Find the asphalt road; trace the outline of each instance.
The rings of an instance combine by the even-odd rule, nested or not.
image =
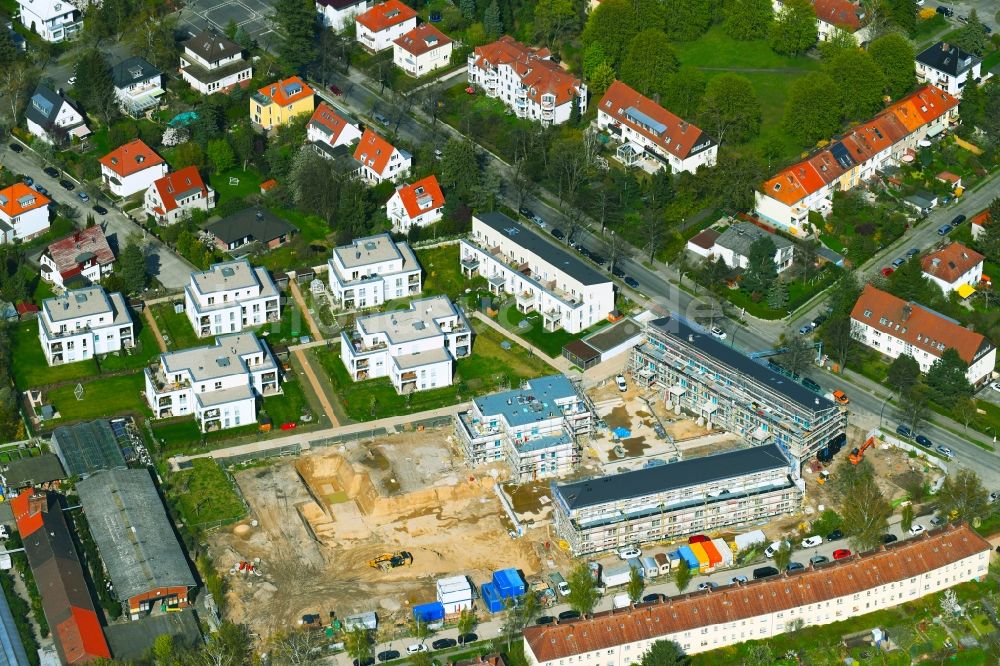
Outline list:
[[[150,235],[107,201],[100,202],[110,211],[104,216],[99,216],[92,211],[93,199],[85,204],[79,200],[76,194],[79,190],[67,191],[60,186],[57,178],[51,178],[41,170],[46,166],[39,156],[27,148],[19,154],[9,149],[9,142],[0,146],[0,157],[4,167],[16,173],[29,176],[48,190],[51,198],[60,203],[72,206],[80,213],[75,224],[84,225],[88,214],[94,214],[96,220],[102,225],[111,245],[119,251],[123,248],[130,234],[139,232],[143,235],[146,248],[147,269],[164,287],[172,289],[181,288],[190,283],[190,274],[195,268],[166,247],[154,236]]]

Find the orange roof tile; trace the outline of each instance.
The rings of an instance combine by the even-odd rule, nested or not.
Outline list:
[[[397,191],[409,217],[414,218],[425,212],[443,207],[445,200],[436,176],[431,175],[410,185],[400,186]]]
[[[312,89],[298,76],[293,76],[286,79],[270,84],[259,89],[258,93],[268,99],[282,107],[287,106],[304,98],[311,97],[314,93]]]
[[[134,140],[115,149],[100,159],[100,163],[121,177],[126,177],[144,170],[165,163],[162,158],[139,138]]]
[[[852,595],[866,590],[915,577],[990,550],[991,544],[964,524],[933,530],[918,538],[900,541],[872,552],[836,561],[821,567],[738,585],[688,594],[634,607],[600,613],[588,619],[573,620],[526,628],[523,633],[525,642],[538,662],[543,663],[583,654],[599,652],[619,646],[713,625],[726,624]],[[847,612],[861,613],[862,603],[852,611],[848,604]]]
[[[380,175],[386,167],[395,148],[384,139],[370,129],[366,129],[356,148],[354,158]]]
[[[154,185],[160,197],[166,212],[170,212],[178,207],[176,199],[197,190],[201,191],[203,197],[208,197],[207,188],[196,167],[188,166],[154,181]]]
[[[859,3],[851,2],[851,0],[811,0],[818,19],[827,23],[844,28],[851,32],[857,31],[861,26],[865,15],[864,10]]]
[[[318,126],[319,130],[325,128],[330,134],[327,140],[331,145],[335,144],[340,134],[350,123],[325,102],[321,102],[317,107],[309,121],[310,125]]]
[[[925,255],[921,261],[923,273],[934,277],[950,284],[954,283],[963,275],[985,260],[985,256],[957,242],[953,242],[940,250]]]
[[[367,11],[355,17],[355,21],[376,33],[409,20],[416,18],[417,12],[398,0],[390,0],[376,5]]]
[[[893,295],[878,289],[869,284],[864,289],[852,311],[852,319],[905,342],[938,358],[949,348],[954,348],[963,360],[970,365],[979,357],[994,346],[982,335],[961,326],[955,321],[914,302],[907,302]]]
[[[0,209],[6,218],[10,219],[27,212],[48,205],[51,200],[27,185],[18,182],[0,191]]]
[[[522,84],[528,87],[528,97],[539,103],[543,94],[553,94],[556,98],[556,104],[560,105],[574,98],[581,83],[580,80],[561,68],[559,64],[550,59],[551,53],[547,48],[532,48],[518,42],[506,34],[495,42],[475,48],[475,66],[482,69],[495,69],[502,65],[510,66],[521,80]]]
[[[420,25],[396,39],[394,43],[407,52],[417,56],[452,43],[451,39],[431,24],[427,23]]]

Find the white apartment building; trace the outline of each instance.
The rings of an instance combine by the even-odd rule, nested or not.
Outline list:
[[[414,29],[416,25],[417,11],[397,0],[388,0],[374,6],[355,17],[356,35],[356,41],[370,51],[379,52],[392,47],[395,40]]]
[[[605,319],[615,309],[614,286],[610,279],[561,247],[551,244],[520,223],[498,212],[473,215],[471,237],[460,240],[460,261],[463,274],[470,279],[476,275],[486,277],[491,292],[497,295],[514,294],[517,309],[524,314],[534,311],[541,313],[545,330],[554,331],[561,328],[571,333],[578,333]]]
[[[977,388],[990,381],[996,362],[996,347],[984,336],[962,326],[956,321],[914,302],[907,302],[893,295],[878,289],[869,284],[863,290],[851,313],[853,338],[892,359],[904,354],[912,356],[918,363],[922,372],[926,373],[948,348],[954,348],[969,367],[966,376],[969,383]]]
[[[135,337],[132,318],[122,293],[106,293],[102,286],[93,285],[82,289],[66,291],[63,295],[43,300],[38,319],[39,338],[47,363],[51,366],[90,359],[96,356],[119,351],[133,346]]]
[[[960,97],[963,89],[969,80],[979,81],[981,76],[981,65],[982,59],[955,46],[942,41],[927,48],[916,56],[915,67],[918,81],[936,86],[956,97]],[[986,77],[991,77],[988,71]]]
[[[397,186],[396,191],[386,203],[386,212],[394,233],[406,233],[413,227],[423,227],[428,226],[442,219],[445,200],[436,176],[432,175],[408,185]]]
[[[854,127],[843,136],[804,160],[785,169],[764,183],[755,194],[755,213],[767,222],[795,236],[812,237],[818,232],[808,220],[809,211],[815,211],[826,217],[832,210],[833,192],[853,189],[868,181],[881,169],[898,164],[903,157],[916,151],[920,141],[940,134],[958,119],[958,99],[935,86],[926,86],[890,106],[872,120]]]
[[[344,309],[361,309],[380,306],[387,301],[420,294],[422,290],[421,268],[412,250],[406,242],[394,242],[389,234],[381,234],[373,236],[355,239],[351,244],[335,248],[328,263],[329,285],[335,303]]]
[[[487,96],[500,99],[518,117],[539,121],[544,125],[563,124],[572,117],[572,105],[577,104],[581,114],[586,113],[588,98],[587,86],[551,59],[551,53],[547,48],[529,48],[506,35],[493,43],[478,47],[468,57],[468,82],[484,90]]]
[[[921,260],[922,272],[923,276],[939,287],[946,297],[954,290],[962,299],[972,295],[980,285],[983,275],[983,264],[985,256],[958,242],[953,242],[938,250],[927,254]]]
[[[422,76],[435,70],[449,65],[453,50],[453,41],[430,23],[425,23],[404,34],[393,42],[393,62],[410,76],[417,77]]]
[[[168,165],[161,157],[140,139],[134,140],[115,149],[100,159],[102,184],[118,197],[126,197],[141,191],[146,191],[154,182],[167,174]]]
[[[235,86],[248,81],[252,78],[252,66],[244,55],[242,47],[213,30],[204,30],[184,42],[184,49],[180,57],[180,72],[183,79],[194,89],[205,95],[228,91]]]
[[[472,330],[462,312],[444,295],[412,301],[408,310],[382,313],[356,318],[354,331],[341,333],[341,358],[353,382],[387,376],[399,394],[451,386],[455,360],[470,356],[472,345]]]
[[[816,14],[818,37],[819,41],[829,41],[838,29],[844,31],[853,36],[858,45],[863,45],[869,41],[869,31],[865,9],[861,0],[812,0],[812,4]],[[776,14],[784,8],[781,0],[773,0],[773,9]]]
[[[185,287],[185,311],[197,337],[205,337],[238,332],[281,320],[280,299],[277,288],[265,268],[251,266],[246,259],[213,264],[209,270],[192,273],[190,284]]]
[[[562,374],[528,380],[518,389],[496,393],[473,400],[471,410],[455,415],[456,434],[464,449],[467,462],[472,466],[504,460],[508,463],[513,482],[526,482],[568,474],[576,468],[581,458],[577,436],[591,432],[593,414],[587,401],[573,383]]]
[[[12,243],[16,240],[26,240],[45,232],[49,229],[49,206],[51,200],[22,182],[18,182],[0,191],[0,243]]]
[[[617,159],[627,166],[637,166],[650,173],[666,168],[670,173],[688,172],[695,173],[700,166],[711,166],[716,163],[718,144],[700,129],[675,115],[620,81],[615,81],[608,89],[598,106],[597,125],[600,130],[606,131],[620,144],[616,152]]]
[[[145,395],[150,408],[157,419],[193,414],[202,433],[256,423],[257,399],[282,393],[278,367],[268,347],[252,333],[236,333],[218,337],[213,345],[188,349],[161,354],[157,363],[145,369]]]
[[[112,76],[115,92],[123,112],[137,118],[158,106],[160,97],[165,93],[162,87],[162,72],[140,56],[133,56],[112,67]]]
[[[17,0],[20,22],[31,31],[39,35],[42,40],[55,43],[75,38],[82,29],[83,25],[81,12],[74,4],[65,0]]]
[[[316,9],[319,15],[321,25],[326,29],[330,29],[336,32],[340,32],[350,24],[355,17],[371,8],[373,4],[373,0],[316,0]]]
[[[722,259],[729,268],[742,270],[748,266],[750,245],[762,238],[770,238],[775,246],[774,262],[778,273],[782,273],[793,265],[794,253],[794,246],[788,239],[765,230],[750,222],[738,221],[733,223],[721,233],[714,229],[707,229],[688,241],[687,249],[711,261],[717,257]]]
[[[342,145],[349,146],[360,140],[362,136],[362,130],[354,123],[349,121],[325,102],[320,102],[306,126],[307,132],[307,138],[309,142],[327,144],[331,149]]]
[[[528,666],[627,666],[639,662],[642,654],[657,640],[675,641],[686,654],[695,654],[751,640],[761,640],[797,630],[801,626],[824,625],[895,606],[969,581],[982,580],[987,576],[992,545],[966,525],[950,525],[858,555],[781,576],[677,596],[664,601],[600,613],[584,620],[529,627],[524,630],[524,653]]]
[[[144,212],[161,224],[172,224],[178,221],[189,218],[193,210],[207,211],[215,207],[215,190],[205,184],[196,166],[187,166],[175,172],[170,173],[152,183],[146,191],[144,198]]]
[[[408,176],[412,163],[412,156],[407,152],[394,146],[370,129],[366,128],[354,151],[354,158],[361,166],[360,177],[370,184],[378,184],[386,180],[396,180]]]

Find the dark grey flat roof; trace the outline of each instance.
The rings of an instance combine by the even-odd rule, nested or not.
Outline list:
[[[642,326],[632,319],[627,317],[618,322],[600,329],[583,339],[591,347],[603,353],[609,351],[633,338],[642,334],[643,330]]]
[[[104,628],[112,653],[117,659],[140,660],[148,656],[157,637],[161,635],[172,635],[175,646],[183,649],[195,647],[201,640],[202,634],[195,611],[192,607],[176,612],[171,612],[160,615],[149,616],[136,621],[109,625]]]
[[[40,456],[25,458],[11,462],[5,475],[7,483],[10,487],[17,489],[32,486],[38,486],[44,483],[68,478],[55,454],[44,454]]]
[[[814,413],[835,407],[834,403],[788,377],[774,371],[703,331],[691,327],[677,318],[665,317],[649,322],[662,333],[677,338],[718,361],[752,377],[757,381],[774,391],[793,401],[802,407]]]
[[[52,435],[52,444],[67,473],[84,476],[99,470],[125,466],[125,460],[108,420],[101,419],[94,421],[56,428]]]
[[[577,280],[585,286],[610,282],[610,278],[600,273],[569,252],[548,242],[530,229],[500,212],[490,212],[476,215],[475,217],[495,230],[503,234],[522,247],[540,257],[550,264]]]
[[[790,464],[776,444],[744,449],[643,469],[557,486],[557,491],[571,510],[575,509],[644,496],[670,490],[688,487],[779,468],[789,468]]]

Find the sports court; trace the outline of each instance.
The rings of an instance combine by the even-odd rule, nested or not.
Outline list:
[[[270,17],[275,12],[270,0],[189,0],[180,13],[180,26],[187,29],[193,34],[205,28],[213,28],[221,32],[232,22],[265,48],[278,36],[272,29]]]

